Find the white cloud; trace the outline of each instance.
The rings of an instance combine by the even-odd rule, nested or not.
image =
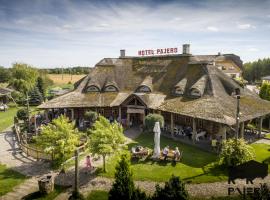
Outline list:
[[[212,26],[208,26],[207,29],[208,31],[217,32],[220,30],[216,27]]]
[[[248,51],[253,52],[258,52],[259,50],[259,49],[252,47],[251,47],[247,49]]]
[[[238,27],[238,29],[246,30],[247,29],[251,29],[254,28],[252,29],[256,28],[256,27],[250,24],[240,24],[236,27]]]

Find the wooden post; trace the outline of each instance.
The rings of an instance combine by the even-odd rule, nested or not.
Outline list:
[[[172,137],[174,134],[174,117],[172,112],[171,115],[171,125],[170,130]]]
[[[48,111],[47,108],[44,112],[45,116],[45,120],[48,121],[49,121],[48,115]]]
[[[121,111],[121,106],[119,106],[119,117],[118,115],[119,119],[119,120],[120,125],[122,121],[121,118],[122,120]]]
[[[195,142],[197,133],[196,126],[196,122],[195,118],[193,118],[192,123],[192,137],[194,144]]]
[[[241,123],[240,137],[240,138],[244,138],[244,122]]]
[[[226,126],[223,126],[223,138],[222,136],[223,140],[226,140],[227,136],[226,134],[227,128]]]
[[[127,126],[129,129],[130,125],[130,113],[127,113]]]
[[[37,128],[36,115],[34,115],[34,122],[35,134],[37,137]]]
[[[79,152],[77,148],[75,151],[75,177],[74,188],[75,194],[78,194],[79,190],[79,177],[78,162]]]
[[[262,128],[263,118],[264,117],[260,117],[259,120],[259,139],[261,136]]]
[[[145,112],[141,114],[144,116],[142,116],[143,126],[145,126]]]
[[[74,108],[71,108],[71,121],[75,120],[74,119]]]

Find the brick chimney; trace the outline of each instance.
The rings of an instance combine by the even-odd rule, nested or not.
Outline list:
[[[182,54],[190,54],[190,44],[183,44],[183,49]]]
[[[120,52],[120,58],[126,57],[125,56],[125,49],[121,49]]]

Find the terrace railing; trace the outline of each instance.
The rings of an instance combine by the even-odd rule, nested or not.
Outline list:
[[[18,142],[18,144],[20,148],[26,155],[38,160],[47,160],[52,161],[55,159],[55,155],[52,153],[48,153],[44,151],[30,146],[26,142],[25,143],[26,139],[22,133],[21,132],[20,127],[18,123],[14,123],[14,131],[16,135]],[[87,144],[87,142],[82,145],[78,147],[79,153],[84,152]]]

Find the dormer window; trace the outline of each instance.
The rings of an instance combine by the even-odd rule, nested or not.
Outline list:
[[[117,92],[118,90],[115,86],[111,85],[107,86],[106,86],[104,90],[106,92]]]
[[[201,92],[197,89],[195,88],[194,88],[190,90],[190,95],[194,97],[197,97],[198,98],[202,96]]]
[[[136,92],[148,93],[152,91],[151,90],[148,86],[140,86],[137,90]]]
[[[203,96],[207,82],[207,76],[205,75],[203,76],[195,82],[191,88],[189,90],[189,94],[191,98],[199,98]]]
[[[146,76],[140,85],[136,90],[136,92],[143,93],[148,93],[152,92],[152,87],[153,89],[152,85],[153,85],[152,81],[152,77],[150,76]]]
[[[182,79],[175,85],[174,90],[174,95],[177,96],[182,96],[184,93],[187,81],[187,80],[188,79],[184,78]]]
[[[86,92],[99,92],[100,90],[97,86],[93,85],[89,86],[86,88]]]
[[[175,94],[176,96],[180,96],[184,94],[184,91],[180,88],[176,88],[175,90]]]

